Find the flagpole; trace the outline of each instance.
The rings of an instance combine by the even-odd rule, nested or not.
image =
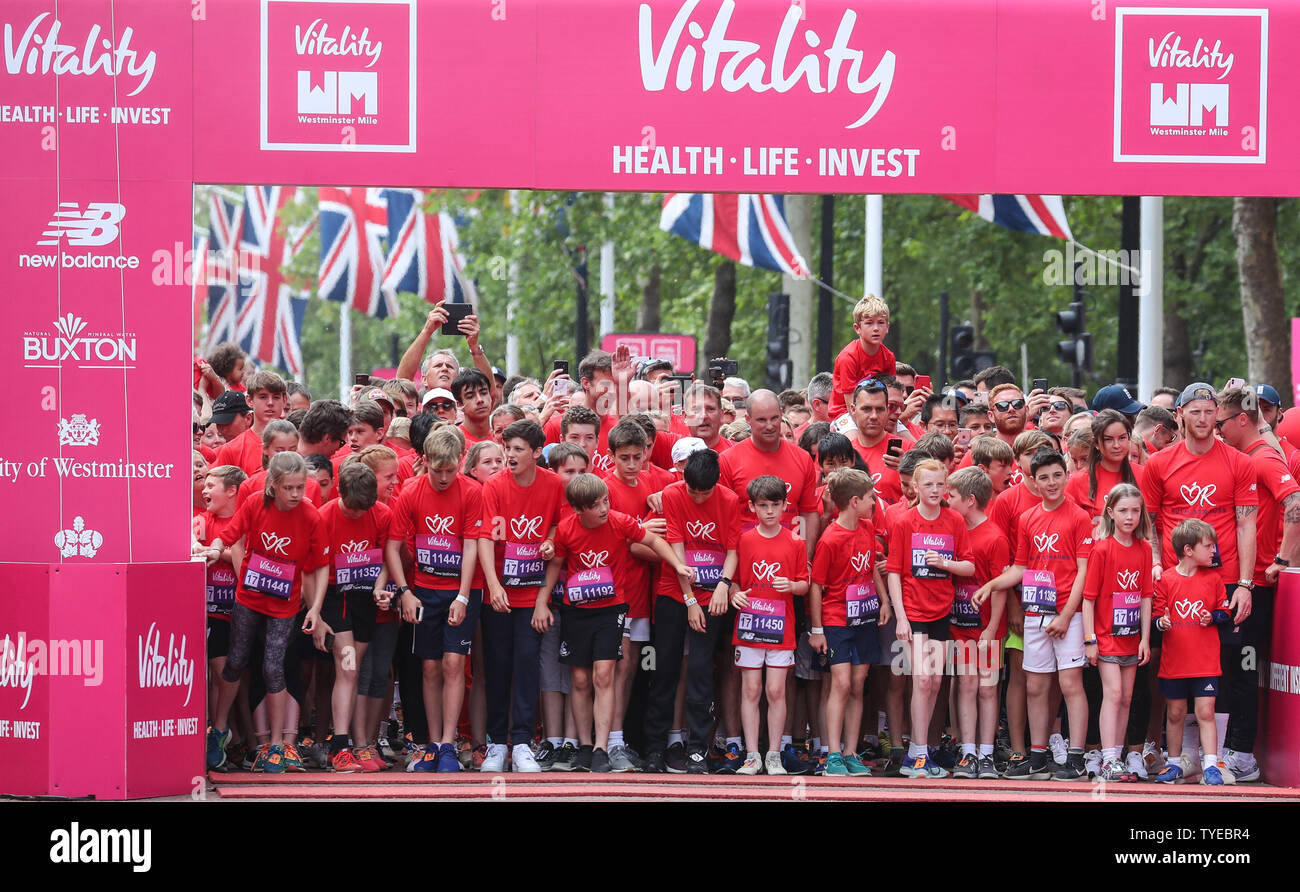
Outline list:
[[[1163,198],[1159,196],[1143,196],[1140,200],[1140,270],[1138,343],[1139,347],[1138,396],[1140,400],[1149,401],[1155,389],[1163,383],[1164,368],[1163,261]]]
[[[511,231],[516,234],[512,239],[515,243],[511,248],[511,260],[508,265],[507,296],[507,319],[506,370],[507,376],[519,375],[519,341],[515,323],[519,272],[517,231],[519,207],[518,190],[509,190],[509,203],[512,214]]]
[[[870,194],[865,197],[866,218],[864,258],[865,262],[864,277],[864,295],[868,294],[883,298],[882,291],[882,196],[878,194]]]
[[[352,382],[351,359],[351,323],[349,301],[340,302],[339,341],[339,385],[340,401],[346,406],[350,405],[349,399]]]
[[[600,286],[602,297],[600,308],[600,332],[601,336],[613,332],[615,324],[615,252],[613,239],[603,242],[600,255]],[[614,207],[614,194],[608,191],[603,198],[608,218],[612,218]]]

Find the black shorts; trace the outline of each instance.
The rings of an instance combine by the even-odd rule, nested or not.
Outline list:
[[[417,586],[412,589],[422,606],[422,617],[413,630],[412,653],[422,660],[441,660],[446,653],[469,655],[483,599],[482,589],[471,589],[464,619],[458,626],[451,626],[448,622],[450,609],[458,593],[454,590],[436,590]]]
[[[567,666],[589,667],[598,661],[616,661],[622,659],[623,628],[628,605],[611,605],[606,607],[595,608],[563,607],[561,611],[559,662]]]
[[[872,665],[878,663],[880,658],[880,647],[878,626],[876,622],[867,622],[857,626],[824,626],[824,634],[827,645],[826,662],[830,666],[842,663],[850,663],[854,665]]]
[[[206,642],[207,660],[227,657],[229,652],[231,629],[231,623],[228,617],[223,619],[210,616],[207,619]]]
[[[941,641],[950,640],[950,619],[946,617],[941,619],[932,621],[911,621],[910,625],[913,635],[923,634],[932,640]]]
[[[1158,678],[1158,689],[1167,700],[1180,700],[1189,698],[1208,697],[1214,697],[1218,695],[1219,685],[1219,677],[1188,677],[1186,678]]]
[[[321,609],[321,618],[331,629],[335,634],[352,631],[351,610],[346,598],[335,586],[331,585],[327,589]]]
[[[372,592],[362,591],[354,591],[345,596],[347,619],[355,642],[368,644],[373,641],[379,608],[375,603]]]

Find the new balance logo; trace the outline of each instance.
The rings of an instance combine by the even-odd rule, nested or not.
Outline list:
[[[61,238],[66,246],[87,247],[103,246],[117,239],[119,234],[119,226],[126,213],[124,205],[117,203],[90,202],[84,211],[80,210],[76,202],[61,202],[37,244],[48,246],[59,245]]]

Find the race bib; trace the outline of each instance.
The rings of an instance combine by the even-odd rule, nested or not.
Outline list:
[[[955,541],[953,536],[944,534],[922,533],[914,533],[911,537],[911,564],[913,577],[919,579],[949,579],[949,572],[938,567],[929,566],[926,562],[925,555],[927,551],[936,551],[943,558],[951,560],[955,552]]]
[[[1042,615],[1055,615],[1057,611],[1057,590],[1053,571],[1042,570],[1025,570],[1022,582],[1022,605],[1026,613]]]
[[[957,586],[949,623],[955,628],[970,629],[982,629],[981,610],[972,603],[972,597],[978,589],[978,586],[968,584]]]
[[[345,594],[364,590],[369,591],[373,589],[374,581],[379,577],[382,567],[382,553],[380,549],[369,549],[364,551],[336,553],[333,558],[336,586],[340,592]]]
[[[1137,591],[1128,591],[1112,594],[1112,614],[1111,633],[1112,637],[1131,637],[1140,634],[1141,612],[1141,593]]]
[[[686,549],[686,563],[697,571],[697,579],[696,586],[703,589],[714,589],[721,579],[724,560],[723,552],[711,549]]]
[[[231,612],[235,597],[235,585],[236,581],[234,569],[229,564],[215,563],[207,568],[206,579],[206,592],[207,612],[214,613],[227,614]]]
[[[447,578],[459,578],[461,574],[463,544],[461,538],[442,535],[419,534],[415,536],[416,550],[416,563],[419,571],[432,576]]]
[[[286,601],[291,597],[296,571],[296,565],[274,561],[255,553],[250,555],[243,580],[243,586],[245,590],[270,596]]]
[[[580,570],[570,574],[567,580],[567,595],[569,604],[573,606],[586,606],[614,598],[616,594],[611,569],[608,565]]]
[[[506,541],[501,583],[505,587],[530,587],[543,585],[545,578],[545,563],[539,556],[540,543],[519,543]]]
[[[858,626],[878,620],[880,607],[879,595],[873,582],[859,584],[855,583],[849,584],[846,589],[846,613],[848,626]]]
[[[567,587],[567,578],[565,574],[561,572],[554,587],[551,592],[550,603],[552,607],[562,605]]]
[[[1213,546],[1213,555],[1211,563],[1209,566],[1210,569],[1217,569],[1223,567],[1219,546],[1216,541]]]
[[[786,605],[783,600],[763,599],[755,598],[750,600],[748,608],[738,613],[737,620],[737,639],[747,644],[781,644],[785,638],[786,618]]]

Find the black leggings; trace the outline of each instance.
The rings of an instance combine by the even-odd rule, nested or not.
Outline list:
[[[295,627],[296,616],[274,618],[250,609],[237,602],[233,608],[231,616],[231,639],[225,667],[222,671],[222,679],[228,683],[238,682],[249,661],[253,646],[260,635],[265,637],[262,667],[266,692],[272,694],[283,692],[286,687],[285,656],[290,637]]]

